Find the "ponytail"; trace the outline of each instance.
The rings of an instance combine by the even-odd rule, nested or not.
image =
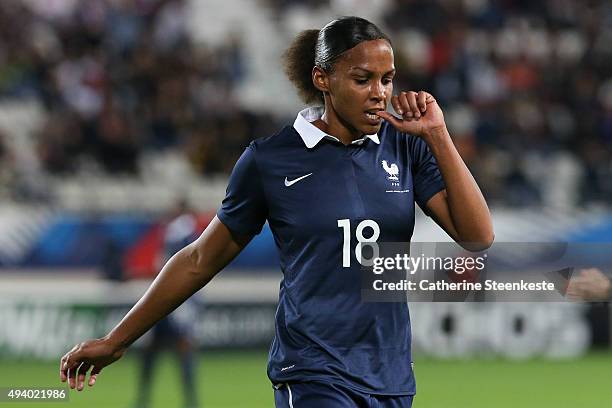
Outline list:
[[[286,75],[296,88],[302,100],[307,104],[318,102],[322,104],[323,100],[321,92],[315,87],[312,81],[312,70],[315,64],[315,50],[320,30],[314,29],[309,29],[299,33],[285,52],[283,57],[284,61],[284,67]]]

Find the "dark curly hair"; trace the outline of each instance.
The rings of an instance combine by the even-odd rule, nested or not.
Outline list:
[[[339,18],[330,22],[320,30],[316,29],[304,30],[297,35],[283,56],[284,68],[288,78],[294,85],[303,101],[308,104],[317,102],[323,103],[323,95],[314,85],[312,81],[312,70],[315,65],[327,72],[332,72],[334,63],[344,53],[364,41],[383,39],[391,43],[390,39],[375,25],[367,20],[359,17],[350,16]]]

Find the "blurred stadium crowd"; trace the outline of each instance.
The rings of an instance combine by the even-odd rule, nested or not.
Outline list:
[[[398,72],[395,89],[429,89],[441,103],[456,144],[492,204],[514,206],[571,206],[612,203],[612,38],[612,3],[606,1],[530,0],[380,0],[375,2],[380,24],[394,42]],[[44,106],[45,119],[35,132],[35,152],[43,173],[67,177],[86,171],[139,178],[141,156],[148,151],[180,150],[194,171],[203,177],[228,173],[250,139],[270,134],[292,120],[292,115],[249,109],[241,104],[237,89],[249,78],[249,65],[240,31],[231,32],[222,41],[212,44],[194,40],[187,23],[191,3],[186,0],[33,0],[0,2],[0,103],[33,97]],[[285,15],[296,10],[337,10],[337,2],[358,15],[360,0],[265,0],[260,5],[276,11],[270,24],[282,25]],[[15,197],[11,187],[17,166],[11,148],[9,128],[0,132],[0,195]]]
[[[186,30],[184,1],[87,1],[48,2],[1,2],[0,7],[0,27],[3,59],[0,92],[3,98],[34,96],[43,102],[48,116],[38,135],[38,155],[46,171],[58,174],[68,174],[77,170],[84,156],[95,159],[102,169],[110,173],[137,173],[139,155],[144,150],[182,146],[194,166],[203,174],[229,171],[241,149],[257,130],[258,122],[264,120],[241,110],[239,106],[225,106],[222,113],[209,96],[228,101],[224,96],[245,76],[239,41],[233,38],[215,48],[195,47]]]

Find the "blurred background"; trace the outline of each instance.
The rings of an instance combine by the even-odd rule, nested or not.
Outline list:
[[[398,71],[395,90],[427,90],[436,96],[458,149],[483,190],[493,214],[497,242],[612,242],[612,3],[604,1],[542,0],[17,0],[0,2],[0,386],[57,386],[57,359],[79,340],[102,335],[115,324],[144,291],[159,268],[169,237],[189,228],[199,232],[207,225],[223,198],[228,174],[250,140],[273,133],[292,121],[302,105],[282,71],[280,57],[292,37],[303,28],[319,28],[337,15],[360,15],[378,24],[392,38]],[[612,406],[610,338],[611,316],[609,304],[512,303],[504,304],[414,304],[412,310],[419,407],[448,406],[601,407]],[[272,337],[279,279],[278,258],[268,226],[239,257],[200,294],[196,308],[181,312],[192,328],[200,407],[272,407],[272,390],[265,373],[267,347]],[[138,407],[139,349],[145,348],[143,338],[123,361],[106,369],[94,391],[71,395],[70,407]],[[165,352],[153,379],[151,406],[182,406],[181,380],[176,365]],[[450,240],[433,222],[418,213],[414,241]],[[178,202],[186,203],[190,217],[187,223],[176,210]]]

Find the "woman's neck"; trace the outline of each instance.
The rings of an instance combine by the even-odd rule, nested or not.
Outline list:
[[[335,111],[326,107],[324,112],[321,118],[313,122],[315,126],[324,132],[339,139],[344,145],[348,145],[355,140],[356,140],[364,136],[359,131],[353,128],[346,122],[339,118]]]

